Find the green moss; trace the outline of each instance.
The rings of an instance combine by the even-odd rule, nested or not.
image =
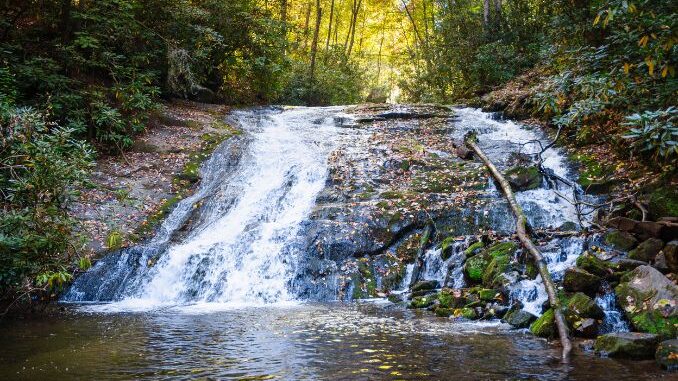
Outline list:
[[[538,268],[532,260],[530,258],[526,264],[525,270],[525,274],[528,278],[533,280],[537,277],[539,273],[539,269]]]
[[[510,260],[508,255],[498,255],[491,260],[484,272],[482,279],[483,285],[490,287],[494,286],[494,279],[499,275],[505,272],[509,267]]]
[[[466,257],[470,257],[475,251],[484,247],[484,243],[481,241],[479,241],[469,246],[464,252],[464,253]]]
[[[632,235],[626,232],[614,230],[609,232],[605,236],[605,242],[609,245],[618,250],[625,251],[629,251],[638,244],[637,239]]]
[[[404,195],[402,192],[396,191],[385,191],[380,194],[380,198],[381,197],[385,199],[401,199],[405,196]]]
[[[662,316],[658,311],[646,311],[633,315],[630,320],[635,329],[641,332],[645,332],[658,335],[663,339],[668,339],[675,338],[678,333],[678,316],[666,317]]]
[[[555,315],[553,310],[549,309],[540,317],[530,325],[530,331],[535,335],[541,337],[549,338],[554,336],[556,331],[555,328]]]
[[[493,258],[500,256],[509,256],[513,254],[517,249],[517,244],[513,242],[504,242],[493,245],[486,250]]]
[[[443,260],[448,260],[452,253],[450,249],[451,249],[451,245],[455,242],[456,242],[456,237],[451,236],[444,239],[441,244],[441,256]]]
[[[435,314],[440,317],[447,317],[451,316],[453,312],[451,309],[442,307],[439,307],[435,309]]]
[[[494,299],[497,294],[497,291],[493,289],[480,289],[478,293],[480,299],[484,301],[490,301]]]
[[[468,280],[473,283],[478,283],[482,281],[483,275],[486,269],[490,262],[489,255],[480,254],[468,259],[465,263],[464,268],[464,272]]]
[[[585,252],[584,254],[577,258],[576,265],[580,268],[590,273],[602,277],[610,276],[617,267],[615,264],[601,260],[591,253]]]
[[[430,306],[434,303],[437,298],[437,295],[433,294],[435,295],[420,296],[414,297],[411,302],[410,305],[411,308],[425,308]]]
[[[477,315],[475,309],[467,307],[465,307],[461,309],[460,314],[462,317],[471,320],[473,320],[477,318]]]

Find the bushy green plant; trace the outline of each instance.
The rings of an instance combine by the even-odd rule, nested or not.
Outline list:
[[[638,151],[647,154],[656,160],[667,161],[678,159],[678,124],[678,110],[674,106],[663,110],[648,110],[628,116],[624,125],[632,128],[623,137],[632,141],[632,146]]]
[[[68,216],[67,209],[69,203],[76,195],[76,187],[86,181],[93,154],[87,143],[74,139],[74,129],[61,127],[47,121],[44,115],[29,108],[13,108],[10,104],[0,116],[0,203],[2,210],[0,217],[0,297],[11,296],[14,290],[30,288],[34,285],[51,287],[68,278],[63,269],[71,265],[76,252],[73,233],[76,222]]]

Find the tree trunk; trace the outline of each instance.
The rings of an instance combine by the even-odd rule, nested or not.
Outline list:
[[[330,42],[332,35],[332,31],[334,15],[334,10],[335,0],[331,0],[330,11],[328,21],[328,29],[326,42],[325,51],[327,52],[329,49]]]
[[[562,362],[568,362],[572,346],[569,337],[569,333],[560,302],[557,296],[555,286],[548,270],[546,262],[540,252],[531,239],[527,230],[527,220],[521,208],[518,204],[509,183],[479,147],[472,136],[467,135],[464,142],[474,151],[483,162],[497,182],[501,185],[502,190],[516,219],[516,226],[517,234],[524,248],[529,252],[538,268],[548,295],[549,302],[554,312],[556,324],[562,346]]]
[[[486,32],[489,31],[489,27],[490,9],[490,0],[484,0],[483,5],[483,27]]]
[[[495,30],[500,33],[501,28],[502,8],[502,0],[494,0],[494,9],[495,13],[494,18]]]
[[[350,57],[353,47],[355,39],[355,35],[356,27],[358,16],[359,11],[362,4],[362,0],[354,0],[354,4],[353,15],[351,22],[350,37],[350,41],[346,55]]]
[[[312,83],[314,82],[315,70],[317,50],[319,35],[320,27],[322,19],[322,12],[320,0],[316,0],[316,20],[313,39],[311,47],[310,77]]]
[[[287,22],[287,16],[288,0],[281,0],[280,5],[280,15],[282,24],[283,32],[283,54],[286,54],[287,50],[287,33],[288,29]]]
[[[303,50],[306,51],[308,44],[309,30],[310,16],[312,8],[312,5],[309,1],[308,6],[306,12],[304,28],[304,41]]]

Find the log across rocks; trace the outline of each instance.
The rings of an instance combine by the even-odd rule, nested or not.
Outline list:
[[[510,184],[477,144],[474,135],[470,134],[465,137],[465,142],[476,154],[486,166],[494,178],[500,185],[503,192],[516,219],[516,231],[522,245],[531,255],[538,269],[543,281],[548,297],[549,303],[554,313],[554,317],[562,347],[562,358],[563,362],[568,362],[572,346],[569,336],[569,332],[560,301],[557,297],[556,288],[549,272],[543,256],[530,237],[527,228],[527,219],[521,208],[516,200]]]

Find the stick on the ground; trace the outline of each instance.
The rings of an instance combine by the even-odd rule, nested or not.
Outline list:
[[[472,149],[483,162],[497,182],[499,183],[513,213],[516,218],[516,228],[517,234],[523,246],[531,255],[538,268],[546,289],[550,305],[554,311],[555,321],[562,346],[562,360],[567,363],[572,347],[566,322],[562,311],[562,307],[556,293],[556,289],[544,259],[542,255],[531,239],[527,230],[527,219],[522,209],[517,202],[509,183],[475,142],[475,137],[468,135],[465,139],[466,144]]]

